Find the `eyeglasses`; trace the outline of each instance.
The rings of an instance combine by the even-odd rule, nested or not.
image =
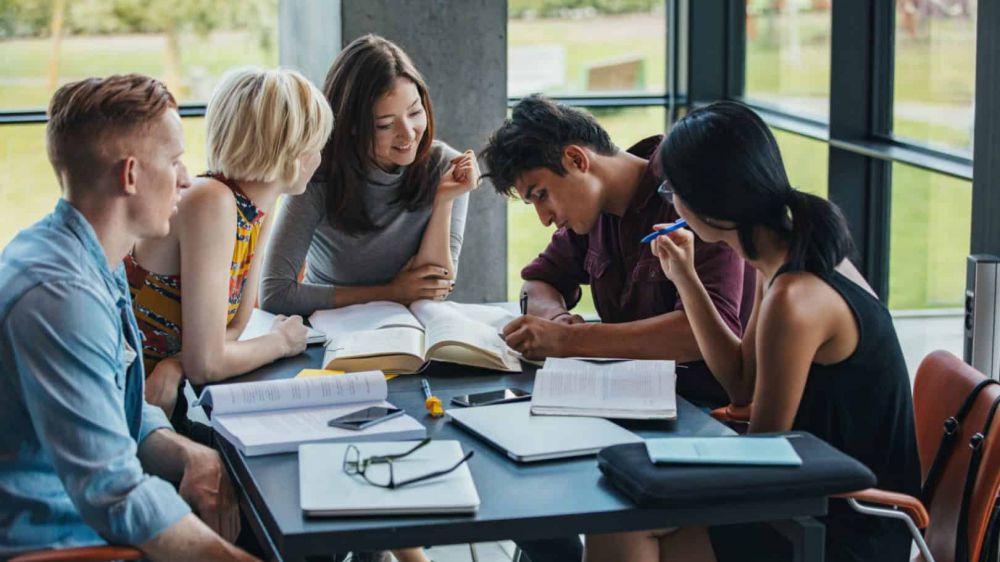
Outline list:
[[[460,460],[449,468],[435,471],[396,482],[394,474],[394,462],[407,457],[431,442],[431,438],[425,438],[409,450],[401,453],[385,455],[377,455],[361,458],[359,449],[353,445],[348,446],[344,455],[342,467],[345,473],[352,476],[361,476],[369,485],[390,489],[396,489],[411,484],[424,481],[451,473],[473,456],[474,451],[470,451]],[[388,465],[388,480],[381,476],[369,475],[369,468],[376,465]]]
[[[669,180],[665,180],[657,187],[657,194],[665,201],[669,204],[673,204],[673,197],[674,193],[668,181]]]

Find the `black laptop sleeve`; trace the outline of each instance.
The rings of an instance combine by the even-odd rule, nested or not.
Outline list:
[[[644,443],[611,446],[600,451],[598,456],[599,467],[607,480],[633,502],[642,507],[663,507],[732,501],[750,501],[774,497],[821,496],[855,491],[876,486],[876,479],[873,473],[861,463],[807,432],[789,432],[740,437],[747,440],[757,437],[782,435],[787,437],[804,463],[799,467],[708,465],[655,465],[650,460]]]

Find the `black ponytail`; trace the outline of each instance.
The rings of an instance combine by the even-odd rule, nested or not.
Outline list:
[[[769,128],[751,109],[737,102],[723,101],[693,111],[675,125],[659,150],[664,173],[673,190],[693,212],[702,217],[734,223],[740,242],[747,257],[754,260],[758,255],[754,238],[757,227],[765,227],[776,232],[789,243],[788,258],[781,271],[806,271],[822,276],[829,275],[839,263],[854,250],[844,218],[837,207],[824,199],[796,190],[790,186],[776,141]]]
[[[828,275],[847,257],[853,253],[853,244],[845,219],[837,206],[824,199],[811,194],[792,189],[789,193],[787,204],[791,215],[791,229],[787,236],[790,246],[786,263],[781,267],[782,271],[806,271],[822,276]]]

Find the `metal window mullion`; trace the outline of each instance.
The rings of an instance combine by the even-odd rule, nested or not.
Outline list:
[[[726,43],[725,47],[726,61],[726,80],[724,90],[725,97],[732,99],[744,97],[745,93],[746,49],[746,0],[724,0],[725,6],[725,15]]]
[[[971,253],[987,253],[1000,255],[1000,172],[1000,82],[1000,35],[996,32],[1000,27],[1000,2],[978,2],[976,49],[975,120],[973,162]]]
[[[891,124],[892,9],[893,3],[862,0],[839,0],[832,4],[832,27],[829,134],[832,141],[867,141]],[[846,150],[831,143],[829,147],[829,199],[841,207],[858,249],[856,264],[883,301],[888,299],[889,227],[891,212],[891,162]]]

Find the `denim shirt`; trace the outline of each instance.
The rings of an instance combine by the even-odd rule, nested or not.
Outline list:
[[[148,541],[191,511],[170,483],[144,473],[137,455],[138,444],[155,430],[170,427],[163,411],[144,403],[141,346],[122,265],[112,271],[93,229],[84,217],[64,199],[59,201],[54,212],[20,234],[0,254],[0,510],[0,558],[28,550],[107,543],[136,545]],[[141,351],[129,365],[125,346]]]

